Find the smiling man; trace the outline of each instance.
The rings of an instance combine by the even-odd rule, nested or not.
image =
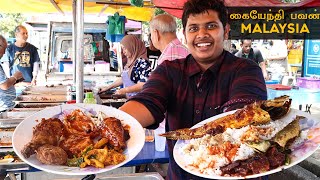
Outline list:
[[[166,131],[176,130],[183,128],[189,128],[203,120],[221,113],[243,107],[245,105],[259,100],[263,100],[267,98],[266,88],[263,76],[260,67],[253,61],[236,57],[223,49],[223,42],[228,38],[229,28],[227,24],[227,10],[222,0],[189,0],[184,5],[182,21],[188,48],[191,53],[186,58],[172,61],[165,61],[159,65],[150,77],[144,86],[142,92],[133,97],[127,102],[120,109],[130,114],[134,117],[145,127],[156,127],[162,120],[166,111]],[[173,155],[173,147],[177,141],[167,140],[170,159],[168,171],[167,179],[196,179],[198,178],[188,173],[179,167],[174,160]]]

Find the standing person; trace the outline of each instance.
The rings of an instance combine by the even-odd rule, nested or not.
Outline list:
[[[287,59],[288,53],[287,46],[285,42],[285,40],[272,40],[270,41],[269,42],[269,52],[267,57],[268,63],[268,69],[271,73],[271,79],[281,81],[283,77],[283,76],[287,75],[288,69],[288,63]]]
[[[241,40],[241,45],[240,43],[241,49],[235,55],[235,56],[243,58],[250,59],[257,63],[261,68],[263,75],[266,80],[268,79],[268,75],[266,69],[266,65],[263,57],[259,49],[255,48],[252,48],[252,40],[250,39],[244,39],[246,40]]]
[[[123,53],[127,58],[127,62],[121,75],[121,78],[117,79],[114,83],[100,89],[99,94],[110,89],[123,85],[125,87],[117,90],[115,94],[124,95],[130,97],[134,96],[137,92],[141,91],[142,87],[147,80],[151,71],[151,65],[147,58],[147,51],[145,46],[143,42],[134,35],[126,35],[120,42]]]
[[[177,37],[176,32],[177,27],[175,19],[170,15],[166,14],[162,14],[155,16],[149,23],[150,27],[151,39],[154,46],[162,52],[162,53],[158,60],[158,65],[162,63],[163,61],[168,60],[172,60],[184,58],[189,54],[190,54],[187,48],[181,43]]]
[[[165,14],[161,14],[156,16],[149,22],[151,35],[151,40],[155,47],[161,51],[162,53],[158,60],[158,65],[162,63],[166,60],[172,61],[172,60],[184,58],[190,54],[189,50],[181,43],[176,34],[177,25],[175,20],[171,15]],[[164,127],[165,125],[165,121],[163,121],[160,126],[160,128]]]
[[[239,51],[236,47],[236,46],[233,42],[231,45],[230,53],[235,54]]]
[[[151,35],[148,36],[149,46],[147,48],[147,52],[148,60],[150,61],[152,69],[153,71],[156,67],[158,62],[158,60],[161,55],[161,51],[159,49],[155,48],[153,44],[151,39]]]
[[[13,107],[15,105],[13,101],[16,96],[16,92],[14,86],[14,85],[16,82],[18,80],[22,78],[22,73],[18,71],[13,74],[10,78],[7,78],[3,69],[1,65],[0,67],[0,111],[3,111]],[[3,54],[4,54],[7,47],[7,43],[5,39],[1,34],[0,37],[0,60],[3,56]]]
[[[235,56],[223,49],[224,40],[228,39],[229,27],[227,23],[228,16],[227,9],[222,0],[189,0],[184,4],[182,20],[186,42],[191,54],[185,58],[172,61],[165,61],[156,68],[151,75],[140,93],[133,97],[120,108],[138,120],[143,127],[157,127],[163,120],[166,111],[166,131],[171,131],[183,128],[189,128],[198,123],[208,118],[224,112],[241,108],[245,105],[257,101],[267,99],[267,94],[266,87],[262,72],[258,64],[251,60],[239,58]],[[176,142],[172,140],[167,140],[169,155],[169,162],[168,173],[166,178],[172,180],[179,179],[183,180],[188,179],[201,179],[186,172],[178,166],[173,157],[173,148]]]
[[[36,79],[39,69],[39,64],[40,60],[37,49],[35,46],[27,42],[28,36],[28,32],[27,30],[24,26],[20,25],[15,28],[15,32],[16,42],[12,44],[8,47],[8,57],[9,61],[10,75],[14,74],[18,70],[22,72],[23,76],[25,82],[31,83],[31,85],[36,85],[37,83]]]

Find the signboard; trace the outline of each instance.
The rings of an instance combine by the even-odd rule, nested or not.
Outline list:
[[[303,65],[303,76],[313,76],[315,75],[320,76],[320,40],[318,40],[306,39],[304,45],[305,43],[304,51],[304,55],[303,60],[304,58]]]

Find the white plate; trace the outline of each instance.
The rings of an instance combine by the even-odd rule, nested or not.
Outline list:
[[[93,104],[63,104],[63,105],[52,107],[47,108],[32,115],[33,116],[28,117],[17,126],[14,132],[12,141],[14,150],[17,155],[25,162],[34,167],[41,170],[52,173],[66,175],[84,175],[95,174],[104,172],[112,170],[121,166],[125,164],[131,160],[140,152],[144,145],[145,139],[144,131],[142,127],[138,121],[134,118],[126,113],[120,110],[110,107],[101,105]],[[130,138],[127,142],[127,147],[124,153],[126,157],[125,161],[121,162],[120,164],[108,166],[104,168],[87,167],[85,168],[72,167],[57,165],[47,165],[43,164],[36,159],[35,154],[28,158],[25,158],[21,153],[22,148],[23,150],[24,145],[31,141],[33,128],[41,121],[41,118],[49,118],[61,113],[65,110],[69,110],[70,109],[83,109],[92,110],[98,113],[99,111],[104,112],[107,116],[119,118],[125,124],[130,126],[129,134],[130,132]],[[39,120],[38,122],[35,120]]]
[[[215,175],[209,175],[201,173],[195,169],[191,169],[187,168],[186,159],[180,149],[187,144],[188,144],[188,140],[178,140],[174,147],[173,154],[175,160],[180,167],[191,174],[201,177],[212,179],[243,179],[254,178],[267,175],[272,174],[291,167],[299,163],[304,160],[311,155],[318,149],[320,142],[320,120],[317,120],[307,113],[293,109],[292,108],[285,118],[293,118],[297,115],[303,116],[307,118],[307,122],[306,120],[300,121],[300,126],[302,129],[310,129],[308,135],[308,140],[306,141],[300,146],[292,151],[291,155],[291,163],[286,166],[282,166],[272,170],[262,173],[251,175],[244,177],[227,177],[218,175],[214,176]],[[205,123],[213,121],[219,118],[235,112],[236,111],[229,111],[231,112],[224,113],[207,119],[199,123],[192,127],[193,128],[199,127],[205,124]]]

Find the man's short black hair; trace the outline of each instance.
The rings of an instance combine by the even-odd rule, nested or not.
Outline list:
[[[224,27],[226,26],[228,19],[228,15],[226,6],[224,5],[224,1],[222,0],[188,0],[184,5],[183,10],[182,21],[183,27],[185,30],[188,18],[191,14],[197,14],[204,13],[210,10],[216,11],[218,14],[218,16]]]
[[[249,40],[249,41],[253,42],[253,39],[242,39],[241,38],[240,43],[243,44],[245,40]]]

